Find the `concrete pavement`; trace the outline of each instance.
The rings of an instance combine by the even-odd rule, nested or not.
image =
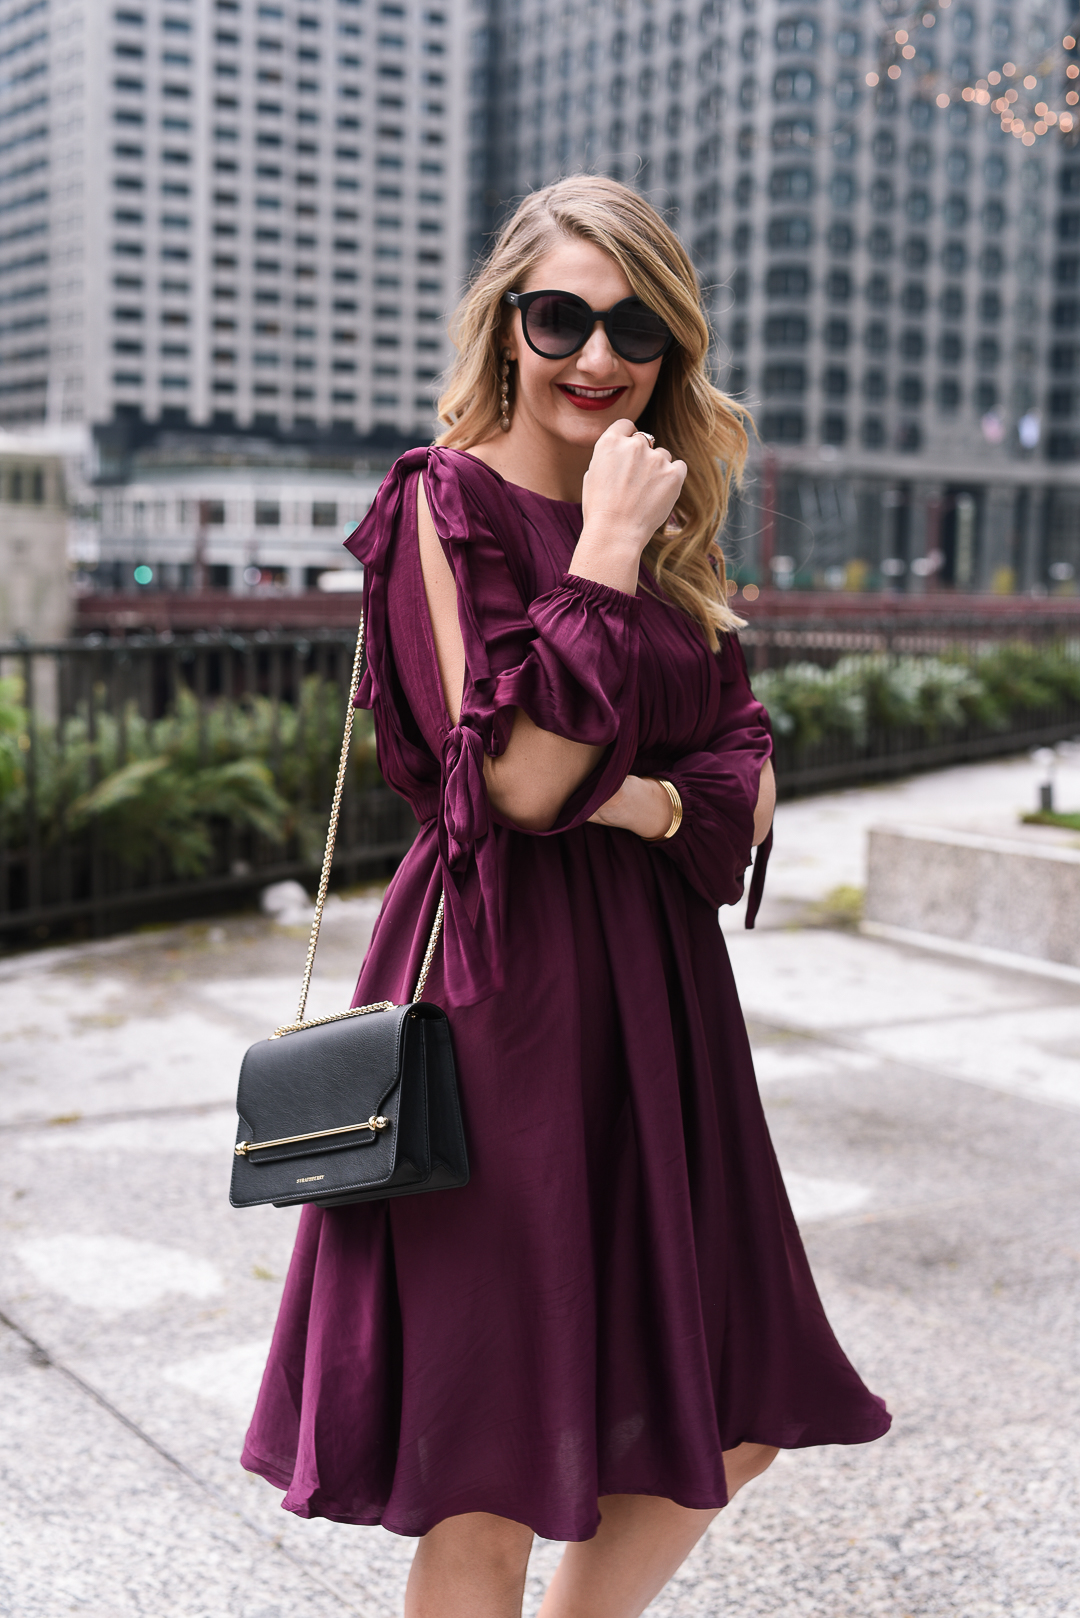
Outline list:
[[[1035,772],[1023,761],[949,771],[911,783],[781,806],[768,906],[754,935],[725,924],[777,1147],[829,1314],[855,1363],[896,1414],[892,1435],[868,1448],[787,1453],[731,1506],[650,1612],[656,1618],[735,1613],[840,1618],[1080,1614],[1077,1429],[1080,1242],[1080,994],[1069,985],[861,938],[834,889],[859,886],[861,830],[874,819],[960,816],[970,802],[1002,816],[1029,804]],[[297,1520],[279,1510],[277,1493],[236,1462],[276,1310],[297,1216],[270,1208],[235,1214],[226,1204],[235,1079],[243,1048],[294,1009],[304,933],[245,916],[0,962],[0,1310],[0,1611],[24,1618],[142,1618],[396,1618],[412,1544],[381,1531]],[[378,901],[363,898],[335,907],[321,946],[312,1010],[346,1004]],[[525,1611],[533,1615],[558,1546],[536,1545]]]

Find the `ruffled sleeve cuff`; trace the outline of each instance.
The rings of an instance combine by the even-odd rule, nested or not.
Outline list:
[[[497,754],[506,748],[515,708],[520,708],[542,729],[583,744],[605,746],[613,741],[636,698],[640,600],[608,585],[566,574],[559,586],[534,600],[527,610],[534,636],[523,662],[495,676],[488,696],[491,706],[490,752]]]

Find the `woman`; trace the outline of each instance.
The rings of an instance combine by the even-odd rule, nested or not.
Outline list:
[[[583,176],[531,195],[507,227],[459,311],[459,356],[439,410],[452,423],[436,447],[402,457],[349,546],[365,564],[369,663],[357,701],[373,709],[384,775],[413,805],[422,830],[389,888],[353,1003],[410,998],[441,888],[447,917],[425,996],[450,1010],[473,1179],[464,1189],[305,1214],[243,1463],[286,1490],[286,1509],[422,1536],[408,1583],[406,1618],[506,1618],[519,1612],[532,1533],[570,1542],[542,1607],[543,1618],[633,1618],[653,1599],[727,1500],[785,1447],[869,1441],[890,1421],[843,1355],[822,1312],[769,1142],[716,908],[739,898],[753,845],[766,837],[774,798],[767,719],[749,689],[716,536],[747,448],[741,411],[706,378],[708,335],[689,259],[658,215],[629,189]]]

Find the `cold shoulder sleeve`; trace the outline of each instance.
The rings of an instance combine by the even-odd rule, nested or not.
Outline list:
[[[449,727],[443,741],[437,830],[446,904],[445,977],[448,994],[456,1004],[474,1004],[502,987],[503,888],[497,828],[505,823],[490,809],[484,777],[484,756],[501,754],[509,741],[515,709],[520,708],[541,728],[573,741],[606,749],[598,766],[567,801],[549,831],[529,835],[553,835],[584,822],[621,785],[636,751],[639,600],[612,588],[560,571],[531,550],[521,511],[500,479],[473,458],[435,448],[413,453],[399,464],[403,474],[422,470],[428,509],[455,577],[466,670],[459,722]],[[358,697],[364,705],[376,704],[380,681],[374,633],[371,663]],[[353,551],[377,574],[379,554],[373,520]],[[364,587],[373,611],[380,594],[375,575]]]
[[[742,649],[735,636],[728,636],[719,653],[723,685],[720,710],[706,748],[678,759],[660,771],[676,786],[684,803],[684,818],[676,835],[653,846],[674,862],[691,885],[714,907],[735,903],[742,897],[746,869],[751,864],[755,813],[762,769],[773,750],[767,712],[753,695]],[[745,925],[752,928],[760,900],[772,839],[772,830],[756,852]]]

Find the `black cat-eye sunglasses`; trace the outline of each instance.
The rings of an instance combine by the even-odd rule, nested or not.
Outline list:
[[[530,348],[546,359],[566,359],[583,348],[597,322],[602,322],[613,351],[629,363],[647,363],[662,357],[676,340],[664,321],[635,296],[622,300],[606,311],[595,311],[579,296],[563,291],[541,290],[522,294],[507,291],[503,300],[520,311],[523,335]]]

